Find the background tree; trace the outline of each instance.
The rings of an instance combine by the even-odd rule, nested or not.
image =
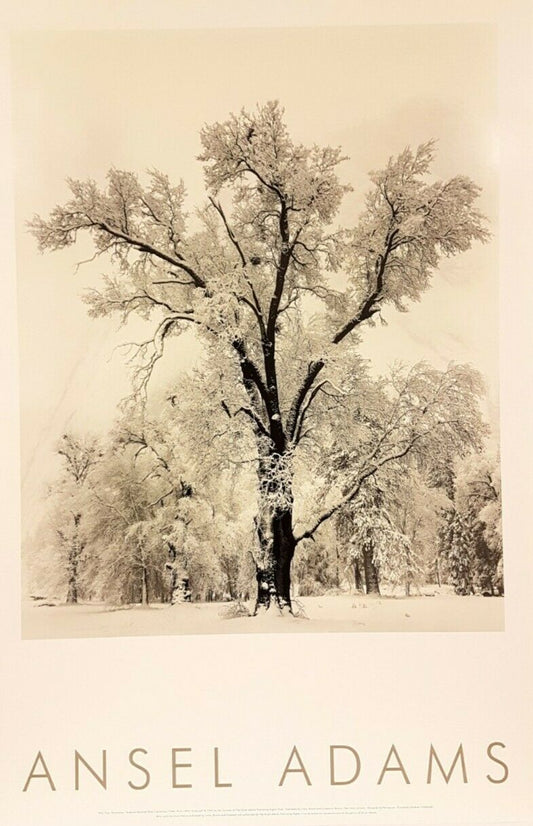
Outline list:
[[[111,448],[100,468],[92,489],[92,502],[90,544],[91,553],[89,562],[93,596],[115,603],[136,602],[147,604],[152,599],[160,599],[164,586],[164,569],[167,551],[162,540],[160,525],[156,512],[161,495],[161,486],[142,462],[136,463],[132,456],[116,449]]]
[[[352,564],[344,544],[338,540],[335,529],[335,525],[330,522],[320,533],[314,542],[310,541],[303,542],[300,546],[293,564],[293,577],[295,592],[300,596],[312,596],[342,590],[351,579],[350,573]]]
[[[37,538],[36,569],[41,572],[42,580],[39,587],[44,585],[55,595],[65,594],[66,603],[75,604],[85,593],[86,583],[85,570],[88,535],[88,516],[90,509],[90,482],[97,466],[101,460],[102,454],[98,441],[92,436],[83,437],[69,432],[63,435],[57,444],[56,452],[62,461],[60,474],[55,484],[51,485],[48,496],[50,508]]]
[[[161,172],[151,171],[147,187],[134,174],[111,169],[104,191],[92,181],[69,181],[72,197],[66,205],[56,207],[47,221],[36,216],[31,226],[42,250],[63,248],[74,243],[80,231],[91,234],[97,255],[108,254],[115,265],[115,275],[105,278],[103,290],[93,290],[87,297],[93,316],[118,312],[126,320],[132,312],[158,319],[152,336],[137,347],[139,363],[134,391],[141,397],[168,338],[194,326],[203,340],[207,356],[220,367],[229,416],[246,416],[254,443],[258,497],[256,522],[263,563],[258,568],[259,604],[268,605],[274,593],[280,606],[290,606],[290,568],[297,543],[312,536],[329,517],[357,496],[363,483],[385,464],[402,457],[429,434],[453,434],[470,441],[471,409],[478,389],[462,368],[431,379],[435,394],[427,404],[412,397],[410,415],[420,428],[395,426],[404,440],[381,419],[372,448],[366,442],[356,469],[344,483],[345,495],[300,532],[294,529],[295,471],[302,442],[312,427],[316,402],[333,374],[348,376],[354,363],[358,329],[381,314],[387,304],[404,311],[407,301],[419,300],[441,258],[466,251],[474,241],[488,239],[483,217],[474,207],[480,188],[461,175],[446,181],[428,181],[434,145],[427,143],[414,152],[407,149],[372,176],[364,212],[353,229],[333,230],[332,222],[349,187],[340,183],[335,170],[343,158],[339,149],[306,147],[291,141],[278,104],[274,102],[203,128],[201,135],[208,202],[199,212],[197,227],[187,231],[184,184],[173,186]],[[322,315],[309,327],[306,300]]]
[[[374,482],[368,485],[362,495],[338,513],[335,521],[338,540],[353,567],[353,577],[356,590],[378,593],[381,581],[394,588],[401,584],[407,597],[416,589],[432,580],[440,534],[445,522],[445,516],[453,505],[441,490],[429,484],[427,473],[420,471],[412,461],[405,461],[397,466],[389,466],[386,471],[379,474],[379,489]],[[425,463],[431,457],[424,456]]]
[[[427,455],[424,462],[426,467],[418,468],[413,465],[398,469],[393,476],[393,486],[389,493],[390,509],[397,527],[407,538],[409,542],[408,562],[403,580],[406,596],[410,594],[413,587],[418,588],[420,584],[435,580],[440,533],[445,524],[446,515],[453,505],[442,489],[434,485],[431,464],[433,457]]]
[[[93,566],[95,586],[104,597],[122,601],[167,600],[174,603],[190,599],[210,599],[237,598],[246,587],[245,548],[249,554],[250,537],[243,538],[243,525],[232,495],[232,489],[221,470],[215,479],[210,479],[203,458],[209,454],[196,449],[198,442],[182,438],[181,425],[188,417],[189,407],[182,409],[172,395],[157,420],[131,414],[117,424],[108,456],[93,487],[94,508],[93,513]]]
[[[372,481],[365,486],[360,494],[351,504],[349,510],[350,537],[349,546],[349,559],[363,571],[366,591],[367,594],[380,594],[380,579],[393,585],[412,582],[418,573],[419,565],[412,548],[410,540],[395,523],[386,507],[384,491]]]
[[[449,521],[446,552],[450,569],[450,577],[457,593],[464,594],[473,593],[476,589],[487,595],[503,593],[502,540],[501,513],[501,488],[498,458],[484,453],[476,453],[456,464],[454,508]]]

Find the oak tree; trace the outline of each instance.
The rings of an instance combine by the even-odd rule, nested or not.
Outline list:
[[[369,381],[351,386],[361,364],[357,352],[359,330],[377,319],[388,305],[403,311],[422,296],[442,258],[467,251],[473,242],[488,240],[485,220],[476,207],[480,187],[461,174],[443,182],[429,177],[435,146],[430,142],[390,159],[383,169],[372,173],[363,211],[352,227],[336,229],[333,222],[349,186],[340,182],[336,171],[344,158],[339,148],[300,145],[291,139],[277,101],[202,128],[201,137],[207,201],[190,220],[185,211],[186,188],[158,171],[150,171],[144,184],[135,173],[111,169],[103,190],[93,181],[69,180],[71,198],[45,218],[35,217],[31,226],[42,250],[58,250],[75,243],[81,232],[92,236],[96,256],[108,256],[115,271],[85,297],[94,316],[118,313],[126,321],[133,312],[155,320],[151,337],[139,345],[134,393],[142,399],[155,364],[164,355],[167,339],[194,327],[212,365],[217,365],[219,405],[224,416],[246,422],[253,453],[257,494],[256,525],[261,552],[258,568],[258,604],[269,605],[273,594],[281,607],[290,606],[290,568],[297,544],[312,537],[328,518],[355,499],[367,479],[429,440],[475,442],[480,419],[474,411],[480,383],[467,367],[452,367],[442,374],[423,366],[374,394]],[[294,481],[298,467],[317,460],[316,438],[327,439],[340,414],[334,399],[366,390],[370,398],[360,396],[363,419],[351,418],[351,461],[344,466],[338,497],[294,524],[300,492]],[[369,424],[370,409],[379,394],[379,403]]]

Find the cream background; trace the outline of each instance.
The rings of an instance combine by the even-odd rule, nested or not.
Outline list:
[[[528,505],[533,494],[530,462],[531,426],[530,312],[532,295],[527,267],[530,230],[531,12],[530,3],[441,3],[383,3],[375,10],[353,3],[271,3],[269,7],[255,3],[109,4],[25,3],[23,10],[4,8],[5,29],[123,28],[192,26],[393,24],[492,21],[498,25],[500,56],[499,73],[501,204],[500,272],[502,436],[505,508],[506,585],[506,632],[497,634],[331,635],[271,638],[177,638],[20,642],[18,425],[13,190],[14,174],[8,129],[1,158],[3,238],[2,386],[6,389],[2,411],[2,540],[4,581],[2,611],[2,822],[15,826],[106,823],[161,822],[147,815],[98,817],[97,811],[222,807],[395,805],[432,804],[433,810],[389,809],[357,819],[362,823],[528,823],[532,805],[530,598],[533,585]],[[430,740],[445,758],[462,740],[469,765],[470,784],[425,784],[425,760]],[[364,771],[355,785],[330,789],[327,785],[327,746],[343,742],[359,749]],[[76,747],[89,759],[108,747],[110,790],[106,794],[94,784],[77,793],[72,791],[72,751]],[[147,792],[131,792],[126,785],[126,754],[137,745],[149,750],[153,781]],[[193,747],[193,790],[169,790],[170,749],[181,746]],[[492,739],[506,742],[510,776],[506,785],[491,785],[484,778],[489,766],[482,753]],[[314,783],[309,789],[291,777],[282,790],[276,787],[287,756],[296,742]],[[21,789],[38,748],[43,750],[59,790],[53,794],[38,780],[24,796]],[[395,742],[413,783],[406,787],[393,775],[378,789],[376,780],[391,743]],[[221,747],[233,789],[211,789],[207,747]],[[9,100],[8,41],[2,40],[2,98]],[[288,822],[345,824],[354,817],[290,817]],[[265,822],[260,816],[236,821]]]

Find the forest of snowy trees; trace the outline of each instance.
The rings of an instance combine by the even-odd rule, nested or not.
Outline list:
[[[41,251],[60,250],[87,234],[109,273],[84,296],[93,317],[117,314],[125,326],[134,313],[151,325],[149,338],[126,349],[133,371],[132,391],[107,434],[63,433],[56,446],[58,473],[49,486],[45,516],[27,543],[26,560],[31,592],[71,603],[101,600],[111,604],[227,600],[249,604],[251,614],[274,603],[289,613],[295,597],[347,591],[417,594],[424,585],[450,586],[457,595],[503,593],[499,459],[492,435],[481,416],[482,378],[470,364],[451,364],[443,371],[424,361],[411,366],[396,364],[379,377],[358,350],[364,325],[386,324],[387,307],[404,312],[428,290],[442,258],[457,255],[490,238],[485,219],[475,206],[480,188],[463,174],[442,182],[431,177],[434,143],[406,150],[371,175],[364,210],[351,229],[333,225],[348,186],[337,178],[341,150],[298,145],[290,139],[279,103],[270,103],[203,128],[201,135],[208,201],[188,217],[185,187],[152,170],[144,182],[135,174],[112,169],[102,190],[94,181],[69,180],[71,200],[30,224]],[[159,408],[147,404],[154,365],[165,358],[167,340],[193,328],[203,350],[195,368],[171,382]]]
[[[179,444],[178,424],[166,415],[166,441],[162,440],[162,428],[147,422],[120,427],[105,443],[66,434],[60,441],[57,452],[62,458],[62,471],[48,493],[49,510],[29,546],[32,591],[70,603],[93,600],[115,604],[206,600],[251,600],[255,595],[260,549],[255,532],[252,506],[238,494],[251,485],[245,471],[229,458],[217,464]],[[293,583],[295,595],[305,596],[351,590],[366,593],[417,594],[424,585],[452,585],[456,594],[503,594],[500,485],[497,457],[478,452],[440,467],[427,469],[405,463],[368,485],[350,506],[341,510],[315,541],[303,542],[294,561]]]

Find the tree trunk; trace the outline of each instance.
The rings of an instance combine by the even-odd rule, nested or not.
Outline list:
[[[355,588],[357,592],[363,592],[364,588],[363,581],[363,577],[361,571],[359,560],[356,559],[354,562],[354,576]]]
[[[363,548],[363,562],[365,581],[367,594],[380,594],[378,572],[373,560],[373,553],[371,545],[365,545]]]
[[[68,604],[76,604],[78,600],[77,579],[77,574],[75,568],[71,571],[68,586],[67,600],[66,600]]]
[[[67,599],[67,604],[76,604],[78,601],[78,569],[79,559],[82,548],[79,537],[79,526],[81,518],[81,514],[75,514],[73,518],[74,530],[74,537],[69,552],[69,577]]]
[[[291,566],[295,548],[295,542],[292,527],[292,511],[286,510],[273,519],[273,538],[274,576],[278,606],[282,609],[287,608],[291,611]]]
[[[411,556],[410,545],[407,550],[406,559],[407,565],[405,585],[405,596],[408,597],[410,596],[411,586]],[[412,537],[414,540],[414,532]]]
[[[272,551],[272,541],[267,532],[267,530],[260,517],[256,517],[255,524],[259,548],[259,554],[254,558],[256,565],[257,597],[254,612],[254,616],[261,610],[268,610],[275,595],[274,570]]]
[[[148,589],[147,574],[147,570],[144,566],[142,569],[141,594],[141,605],[148,605]]]
[[[266,610],[270,607],[272,599],[275,598],[276,591],[272,566],[266,567],[256,567],[256,577],[258,589],[254,615],[258,613],[261,609]]]
[[[266,563],[257,566],[256,575],[258,586],[257,600],[254,613],[256,614],[260,608],[269,609],[273,598],[280,609],[292,611],[291,596],[291,566],[296,545],[292,528],[292,510],[287,509],[277,514],[272,518],[271,529],[271,540],[267,543],[263,532],[258,531],[263,553],[266,551]]]

